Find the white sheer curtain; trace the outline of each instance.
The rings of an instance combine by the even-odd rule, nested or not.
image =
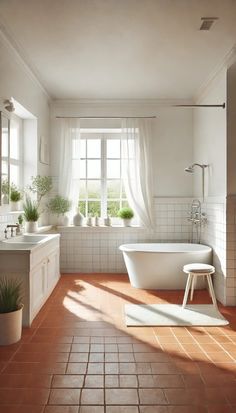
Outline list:
[[[69,214],[69,217],[72,218],[75,213],[78,204],[79,196],[79,181],[80,159],[80,119],[58,119],[58,148],[59,152],[58,175],[58,193],[62,196],[68,198],[72,203],[72,208]]]
[[[127,197],[129,204],[139,218],[143,226],[150,229],[154,228],[153,211],[153,199],[152,186],[153,188],[152,173],[151,146],[152,130],[152,119],[126,119],[122,119],[122,171],[124,184]]]

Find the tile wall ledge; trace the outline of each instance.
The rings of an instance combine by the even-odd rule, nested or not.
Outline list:
[[[149,231],[149,230],[143,227],[139,226],[131,226],[127,227],[115,225],[113,226],[76,226],[70,225],[72,226],[58,226],[54,228],[61,232],[92,232],[90,231],[99,232],[104,232],[108,231],[112,232],[119,231],[117,232],[124,231]]]
[[[181,197],[174,197],[154,196],[154,203],[157,204],[175,204],[192,203],[193,199],[198,199],[200,200],[202,204],[207,203],[225,203],[226,201],[226,196],[213,196],[205,197],[205,200],[203,201],[201,196]]]

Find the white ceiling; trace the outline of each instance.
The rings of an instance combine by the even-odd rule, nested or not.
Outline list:
[[[0,0],[0,16],[6,31],[49,93],[54,98],[76,99],[80,98],[141,99],[156,98],[192,98],[209,75],[222,60],[236,42],[236,0]],[[215,17],[219,18],[209,32],[199,31],[202,16]]]

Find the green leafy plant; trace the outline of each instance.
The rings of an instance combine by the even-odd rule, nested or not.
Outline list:
[[[20,192],[15,184],[11,184],[10,189],[10,200],[13,202],[17,202],[21,200],[22,199],[22,195],[21,192]]]
[[[29,187],[30,191],[34,193],[37,193],[38,199],[38,204],[40,204],[41,200],[46,194],[50,192],[53,186],[52,182],[52,178],[49,176],[44,176],[38,175],[34,177],[31,177],[32,181],[32,183]]]
[[[5,195],[9,195],[10,189],[10,187],[9,182],[7,178],[5,178],[4,180],[3,178],[2,185],[2,194]]]
[[[59,215],[63,215],[71,209],[71,204],[70,200],[59,195],[57,195],[49,201],[48,206],[49,211],[54,214]]]
[[[129,207],[125,207],[121,208],[118,212],[118,217],[119,217],[123,219],[132,219],[134,217],[134,213],[132,209]]]
[[[24,218],[22,214],[21,213],[18,217],[18,221],[19,225],[22,225],[24,220]]]
[[[24,213],[24,217],[27,222],[33,221],[34,222],[38,221],[40,215],[38,209],[38,204],[36,201],[32,201],[30,197],[28,196],[27,195],[24,203],[23,206]]]
[[[22,282],[15,279],[8,279],[7,277],[3,277],[1,278],[0,279],[0,313],[7,313],[15,311],[19,309],[21,304],[22,296]]]

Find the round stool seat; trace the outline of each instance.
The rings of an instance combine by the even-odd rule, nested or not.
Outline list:
[[[215,270],[214,266],[208,264],[202,263],[192,263],[194,264],[190,264],[184,265],[183,270],[186,273],[192,273],[201,275],[206,274],[210,274],[215,272]]]
[[[215,270],[214,266],[208,264],[202,263],[192,263],[190,264],[184,265],[183,270],[184,272],[188,274],[188,277],[185,290],[183,302],[183,309],[186,306],[189,292],[189,291],[191,287],[191,301],[193,298],[193,296],[195,285],[196,280],[198,276],[205,276],[209,287],[209,291],[214,305],[217,309],[217,303],[216,299],[212,282],[211,276],[215,271]]]

